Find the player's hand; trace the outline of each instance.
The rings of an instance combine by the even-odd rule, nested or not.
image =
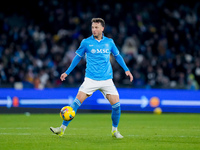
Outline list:
[[[127,77],[128,75],[130,78],[130,82],[134,81],[133,80],[133,77],[130,71],[126,71],[125,73]]]
[[[60,77],[61,81],[64,81],[65,79],[68,75],[66,73],[62,73]]]

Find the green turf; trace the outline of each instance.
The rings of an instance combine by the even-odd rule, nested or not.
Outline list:
[[[95,149],[104,150],[200,150],[200,114],[164,114],[160,115],[150,114],[144,114],[130,113],[128,114],[122,113],[119,126],[119,130],[124,137],[124,139],[116,139],[111,137],[111,123],[110,114],[77,114],[76,116],[66,130],[65,135],[61,138],[51,133],[49,129],[50,126],[59,127],[62,121],[58,114],[32,114],[29,116],[22,114],[10,114],[4,115],[0,114],[0,150],[71,150],[75,149],[79,150],[97,150]]]

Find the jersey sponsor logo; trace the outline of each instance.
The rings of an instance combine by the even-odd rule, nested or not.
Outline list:
[[[93,53],[110,53],[109,50],[110,49],[92,49],[91,52],[91,53],[95,54]]]
[[[109,53],[109,49],[97,49],[97,53]]]

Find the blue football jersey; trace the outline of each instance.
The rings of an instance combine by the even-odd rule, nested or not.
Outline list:
[[[76,54],[80,56],[81,57],[85,56],[86,58],[86,72],[85,76],[94,80],[104,80],[111,79],[113,78],[113,74],[112,67],[110,61],[110,54],[112,54],[116,57],[119,53],[119,51],[116,46],[113,40],[104,36],[103,35],[103,39],[101,41],[97,41],[92,35],[86,39],[82,40],[82,41],[79,48],[77,49]]]

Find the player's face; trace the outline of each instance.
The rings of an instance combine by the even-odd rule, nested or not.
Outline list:
[[[102,31],[103,33],[104,27],[100,24],[102,23],[97,23],[93,22],[92,25],[92,33],[95,38],[98,38],[102,36]]]

